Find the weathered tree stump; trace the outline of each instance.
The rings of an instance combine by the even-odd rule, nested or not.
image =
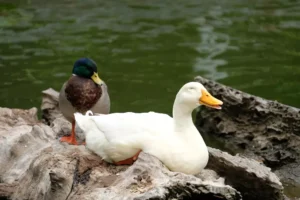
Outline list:
[[[207,169],[197,176],[193,176],[169,171],[158,159],[142,152],[137,161],[131,166],[116,166],[105,162],[98,156],[90,152],[83,146],[74,146],[59,142],[58,137],[69,133],[71,125],[62,116],[57,108],[57,91],[47,89],[44,93],[42,106],[43,118],[42,122],[37,119],[37,109],[33,108],[28,110],[0,108],[0,147],[1,151],[0,160],[0,198],[17,200],[30,199],[35,200],[98,199],[185,199],[232,200],[245,199],[283,199],[282,186],[277,176],[264,166],[253,160],[230,155],[214,149],[210,149],[210,162],[209,167],[217,172]],[[237,182],[233,175],[238,173],[239,178]],[[244,182],[250,182],[255,183],[244,186]],[[258,192],[256,188],[265,188]],[[221,178],[217,173],[222,174]],[[224,183],[231,183],[232,186]],[[233,188],[238,187],[239,191]]]

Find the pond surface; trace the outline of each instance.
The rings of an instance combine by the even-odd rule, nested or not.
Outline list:
[[[300,108],[300,2],[284,0],[247,1],[229,0],[217,1],[211,0],[169,1],[147,0],[143,1],[135,0],[130,1],[62,0],[43,1],[39,0],[6,1],[0,0],[0,106],[23,108],[39,107],[41,102],[41,91],[50,87],[59,90],[61,86],[70,76],[73,64],[80,57],[87,56],[95,60],[99,68],[100,76],[108,85],[112,103],[111,112],[132,111],[136,112],[153,111],[171,114],[173,101],[178,90],[185,83],[200,75],[255,95],[294,106]]]

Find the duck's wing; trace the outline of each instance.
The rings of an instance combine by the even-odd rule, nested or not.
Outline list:
[[[80,128],[84,131],[92,133],[98,140],[98,146],[101,150],[102,154],[98,154],[103,158],[110,161],[120,161],[131,157],[136,154],[139,150],[143,150],[150,145],[156,144],[158,140],[164,141],[168,139],[168,135],[173,134],[173,120],[170,116],[163,114],[151,112],[149,113],[135,113],[130,112],[126,113],[100,114],[94,114],[90,117],[88,112],[85,116],[79,113],[75,113],[75,118]],[[97,138],[96,134],[99,134],[99,138]],[[101,142],[105,144],[100,145]]]
[[[173,119],[169,116],[165,114],[157,113],[153,112],[145,113],[136,113],[128,112],[126,113],[116,113],[105,115],[97,115],[92,117],[97,127],[101,132],[105,134],[106,138],[110,141],[119,140],[126,140],[126,138],[143,138],[145,139],[162,134],[170,134],[173,126]]]
[[[69,101],[68,101],[66,97],[65,90],[67,83],[68,82],[65,82],[62,87],[59,94],[59,109],[65,118],[70,122],[72,122],[73,118],[73,115],[76,111]]]

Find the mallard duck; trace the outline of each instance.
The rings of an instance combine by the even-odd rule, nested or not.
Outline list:
[[[97,70],[97,66],[95,62],[88,58],[82,58],[77,60],[74,64],[73,68],[72,75],[69,80],[64,83],[60,91],[59,98],[59,108],[65,118],[72,123],[71,135],[63,137],[59,140],[62,142],[66,142],[70,144],[77,145],[75,134],[75,126],[74,113],[77,112],[84,113],[90,110],[94,112],[99,113],[108,114],[110,110],[110,100],[106,84],[99,78]]]
[[[205,167],[208,161],[208,152],[207,147],[202,137],[194,125],[192,118],[192,111],[201,104],[216,109],[221,109],[222,101],[215,98],[207,91],[203,85],[197,82],[191,82],[184,85],[177,93],[173,107],[173,118],[166,114],[152,112],[146,113],[134,113],[130,112],[124,113],[115,113],[106,115],[98,114],[94,114],[90,110],[84,115],[80,113],[75,113],[75,120],[78,125],[86,135],[86,147],[90,150],[102,157],[105,161],[119,165],[128,164],[132,164],[137,158],[141,150],[159,158],[171,171],[182,172],[188,174],[197,174]]]

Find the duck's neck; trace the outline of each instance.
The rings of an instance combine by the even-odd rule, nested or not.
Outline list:
[[[193,151],[204,152],[206,152],[205,155],[208,156],[207,152],[207,148],[205,143],[201,135],[195,126],[192,119],[192,114],[193,108],[191,108],[178,101],[175,100],[173,108],[174,131],[174,132],[177,136],[177,137],[181,138],[181,141],[185,142],[190,145],[193,149]]]
[[[173,106],[173,120],[174,118],[175,126],[176,130],[181,131],[185,130],[186,129],[195,128],[194,125],[192,118],[192,114],[193,108],[189,108],[191,107],[184,105],[182,102],[181,104],[179,99],[176,99]]]

